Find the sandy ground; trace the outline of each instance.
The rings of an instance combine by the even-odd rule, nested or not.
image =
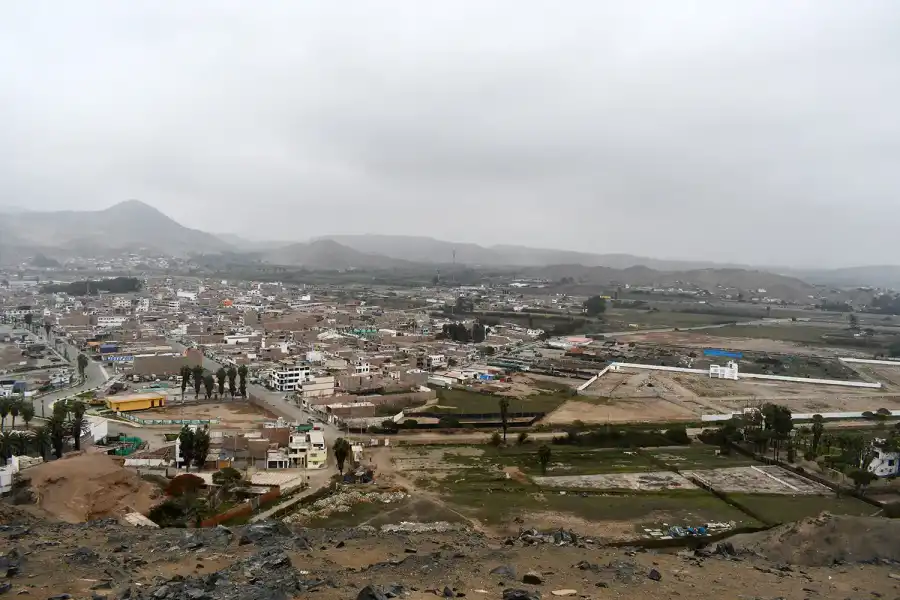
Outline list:
[[[794,495],[828,495],[832,494],[830,489],[813,481],[798,476],[780,467],[774,466],[749,466],[706,470],[683,471],[684,476],[693,476],[708,483],[716,490],[733,493],[748,492],[767,494]]]
[[[533,481],[537,484],[545,487],[620,490],[649,491],[678,490],[696,489],[696,486],[685,478],[671,471],[660,471],[658,472],[624,473],[617,473],[586,475],[534,477]]]
[[[543,418],[541,423],[555,425],[569,424],[577,420],[589,424],[604,423],[649,422],[660,421],[695,420],[698,416],[687,407],[657,398],[612,399],[609,403],[600,404],[575,400],[569,400]]]
[[[159,489],[154,485],[144,481],[133,471],[120,466],[122,461],[103,454],[77,454],[31,468],[26,473],[30,478],[37,505],[45,512],[63,521],[77,523],[119,515],[129,512],[148,512],[159,500]]]
[[[720,348],[732,350],[769,352],[816,356],[836,356],[835,351],[825,348],[814,348],[790,342],[760,338],[734,338],[714,336],[698,332],[651,332],[649,333],[638,333],[624,337],[623,341],[679,346],[693,348]],[[845,356],[848,351],[841,351]]]
[[[273,414],[266,412],[254,405],[245,402],[238,401],[234,402],[187,404],[183,406],[174,402],[165,408],[141,411],[136,414],[142,418],[149,419],[210,419],[216,418],[221,421],[216,427],[222,429],[237,428],[241,429],[255,426],[267,420],[272,420],[276,418]]]

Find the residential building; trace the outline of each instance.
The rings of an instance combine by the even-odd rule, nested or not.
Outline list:
[[[100,327],[107,328],[120,327],[128,321],[129,316],[119,315],[97,315],[97,325]]]
[[[336,380],[334,376],[321,376],[319,377],[312,377],[301,383],[301,394],[304,399],[320,397],[325,397],[334,396],[335,390]]]
[[[297,391],[300,387],[302,383],[310,378],[310,364],[303,362],[292,362],[287,360],[279,361],[271,373],[271,385],[276,391],[283,392],[288,392]]]
[[[900,475],[900,453],[875,446],[872,448],[874,456],[867,466],[868,471],[879,477],[891,477]]]
[[[163,394],[153,393],[145,393],[120,396],[112,396],[107,398],[106,402],[108,408],[117,412],[125,412],[150,409],[165,406],[167,397]]]

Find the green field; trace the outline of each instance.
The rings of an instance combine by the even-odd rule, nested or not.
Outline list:
[[[753,459],[734,453],[724,456],[716,454],[716,448],[708,445],[695,444],[689,447],[676,449],[645,450],[645,452],[670,468],[681,470],[692,470],[739,467],[757,464]]]
[[[652,471],[659,469],[649,460],[640,454],[616,449],[595,449],[563,445],[551,445],[551,458],[546,475],[577,475],[611,473]],[[538,457],[538,443],[531,443],[523,445],[502,449],[491,448],[478,460],[507,467],[517,467],[523,472],[531,476],[540,475],[541,469]]]
[[[770,523],[780,523],[794,521],[815,516],[825,511],[835,514],[844,515],[872,515],[880,510],[855,498],[849,497],[802,495],[794,496],[759,494],[729,493],[729,497]]]
[[[608,309],[603,316],[605,322],[604,329],[608,331],[619,331],[627,329],[629,324],[636,324],[644,328],[687,327],[733,323],[742,319],[736,316],[657,310],[651,311],[644,309],[617,309]]]

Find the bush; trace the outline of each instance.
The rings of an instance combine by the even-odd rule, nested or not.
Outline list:
[[[501,434],[498,432],[494,432],[490,439],[490,443],[492,446],[499,447],[503,442]]]
[[[519,445],[523,445],[527,443],[528,441],[528,433],[523,431],[518,434],[517,438],[517,442]]]
[[[690,438],[687,433],[686,427],[682,426],[675,426],[665,430],[665,437],[676,444],[690,444]]]
[[[461,426],[460,422],[457,418],[450,416],[441,417],[438,423],[439,427],[444,428],[453,429],[457,429]]]

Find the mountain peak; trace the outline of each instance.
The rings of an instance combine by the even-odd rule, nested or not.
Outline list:
[[[102,212],[107,212],[129,214],[146,214],[150,213],[157,214],[164,214],[154,207],[142,201],[135,199],[129,199],[113,205],[103,210]]]

